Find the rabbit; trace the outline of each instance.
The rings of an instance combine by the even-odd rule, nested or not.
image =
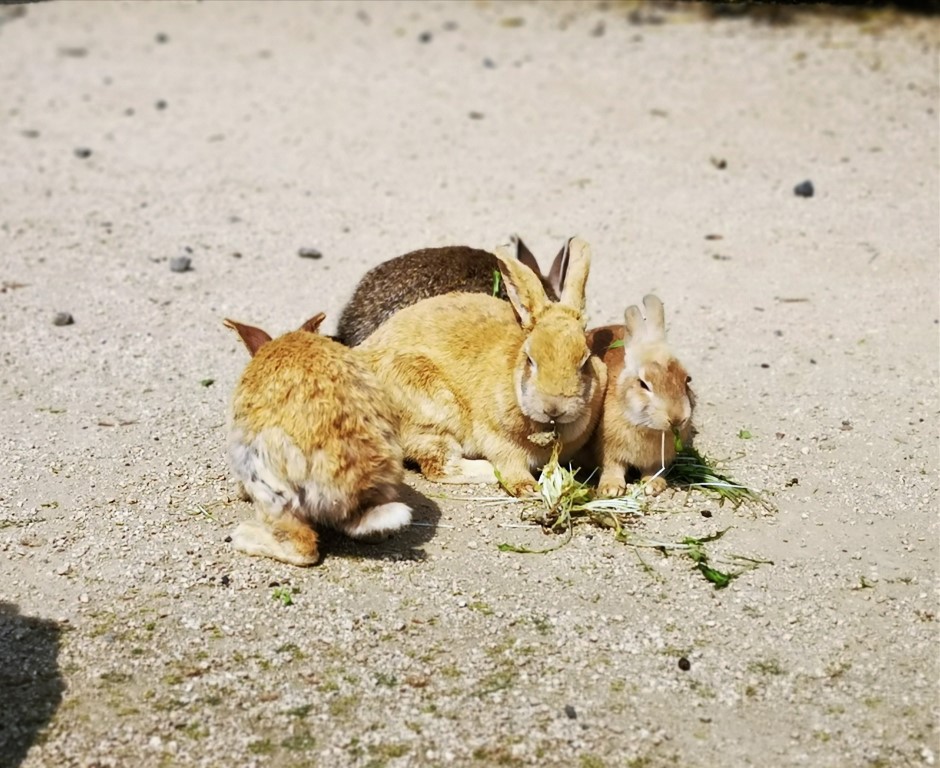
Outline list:
[[[231,468],[257,509],[257,519],[239,524],[232,537],[235,548],[250,555],[266,556],[298,566],[314,565],[319,557],[315,525],[332,527],[355,539],[376,540],[411,524],[411,508],[397,499],[404,472],[397,420],[390,400],[370,370],[348,348],[317,333],[325,315],[320,312],[296,330],[273,340],[265,331],[229,320],[223,323],[237,332],[252,356],[237,385],[233,397],[228,455]]]
[[[422,299],[457,291],[495,295],[507,299],[505,290],[498,280],[498,265],[496,257],[489,252],[464,246],[448,246],[417,250],[386,261],[371,269],[360,281],[340,316],[336,338],[350,347],[357,346],[395,312]],[[568,246],[564,246],[556,257],[547,276],[541,274],[537,261],[520,238],[513,236],[513,242],[516,248],[516,257],[537,275],[551,300],[557,301],[563,287],[567,263]]]
[[[598,483],[598,494],[605,496],[620,496],[626,491],[625,474],[631,466],[639,470],[646,494],[655,495],[665,490],[666,480],[662,475],[654,476],[662,466],[668,467],[676,458],[675,433],[684,444],[690,444],[693,434],[692,418],[695,401],[688,373],[667,345],[663,304],[655,295],[646,295],[643,300],[645,319],[636,305],[626,309],[624,326],[609,326],[593,329],[587,335],[592,354],[603,359],[608,369],[608,384],[601,418],[588,446],[588,451],[601,471]]]
[[[417,462],[427,479],[442,482],[494,482],[495,471],[506,491],[517,496],[537,489],[531,472],[548,461],[553,447],[538,439],[548,433],[561,439],[564,457],[572,454],[587,441],[599,417],[608,376],[602,360],[590,354],[585,338],[584,295],[590,264],[589,245],[573,238],[567,247],[569,258],[566,280],[558,302],[551,302],[537,274],[512,255],[509,245],[497,248],[496,257],[510,302],[479,293],[453,293],[425,299],[394,314],[358,347],[397,403],[401,420],[401,437],[405,457]]]

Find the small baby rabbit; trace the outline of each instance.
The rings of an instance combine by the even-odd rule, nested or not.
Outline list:
[[[538,438],[554,432],[563,443],[563,456],[569,456],[587,441],[599,417],[607,378],[604,362],[590,354],[585,338],[584,293],[590,265],[589,245],[579,239],[570,240],[567,277],[558,303],[551,302],[536,273],[512,256],[509,246],[498,248],[496,256],[510,302],[479,293],[454,293],[425,299],[394,314],[359,347],[395,401],[401,418],[401,440],[406,457],[415,460],[429,479],[442,482],[494,482],[494,466],[507,490],[515,496],[537,489],[531,472],[548,461],[553,446]]]
[[[608,369],[609,382],[604,401],[603,413],[588,447],[601,473],[597,489],[602,496],[620,496],[626,491],[625,476],[630,466],[639,469],[647,494],[656,495],[666,488],[666,481],[663,475],[650,479],[663,466],[667,467],[676,459],[675,432],[684,444],[689,444],[693,431],[691,419],[695,398],[689,384],[691,378],[667,346],[663,304],[655,295],[646,295],[643,300],[646,313],[645,321],[637,305],[625,311],[625,326],[607,326],[588,331],[588,342],[593,354],[603,359]],[[610,346],[617,341],[623,341],[622,345]]]
[[[237,332],[253,357],[239,380],[233,397],[229,455],[231,467],[257,508],[257,519],[240,523],[233,535],[234,547],[247,554],[271,557],[298,566],[312,565],[318,561],[317,535],[312,526],[327,525],[357,539],[380,539],[410,524],[411,508],[396,500],[403,476],[402,451],[397,435],[398,423],[388,397],[367,367],[349,349],[317,333],[325,314],[319,313],[297,330],[273,340],[265,331],[225,319],[225,325]]]
[[[494,280],[499,265],[493,253],[464,246],[448,246],[414,251],[381,263],[364,275],[340,316],[336,338],[350,347],[358,345],[394,313],[423,299],[456,291],[487,294],[507,298],[504,287]],[[547,276],[541,274],[537,261],[521,239],[513,237],[517,258],[538,276],[551,300],[556,301],[561,293],[566,273],[568,248],[567,243],[557,255]]]

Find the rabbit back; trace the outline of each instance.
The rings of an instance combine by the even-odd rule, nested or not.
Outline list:
[[[233,470],[251,495],[272,517],[288,511],[313,523],[344,524],[363,507],[392,500],[403,475],[401,450],[397,435],[397,420],[388,399],[369,369],[346,348],[324,337],[298,330],[265,344],[246,366],[233,399],[229,456]]]
[[[493,279],[498,272],[498,264],[495,254],[461,245],[417,250],[381,263],[365,274],[343,310],[338,325],[337,338],[348,346],[357,346],[394,313],[423,299],[456,291],[470,293],[493,294],[495,284],[497,289],[496,294],[502,298],[506,296],[500,282]]]

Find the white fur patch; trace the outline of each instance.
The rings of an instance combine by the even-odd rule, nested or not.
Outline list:
[[[355,523],[344,528],[344,532],[352,538],[371,538],[392,533],[410,525],[412,508],[401,502],[390,502],[373,507],[365,512]]]

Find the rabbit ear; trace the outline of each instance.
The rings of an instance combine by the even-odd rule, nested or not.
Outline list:
[[[590,268],[590,246],[580,238],[574,237],[569,240],[566,246],[567,258],[562,260],[566,263],[564,278],[564,283],[560,296],[560,303],[574,308],[583,313],[585,302],[585,290]]]
[[[553,262],[547,279],[556,296],[561,296],[566,282],[566,275],[568,270],[570,247],[571,240],[569,239],[556,256]]]
[[[635,304],[627,308],[624,315],[626,332],[625,337],[626,344],[633,344],[642,339],[644,330],[644,321],[641,313],[639,309]]]
[[[663,304],[657,296],[649,294],[644,297],[643,301],[646,317],[646,336],[648,340],[665,340],[666,335]]]
[[[300,330],[312,333],[319,333],[319,328],[326,316],[322,311],[306,321],[300,328]]]
[[[518,317],[523,328],[527,329],[531,327],[534,321],[550,304],[538,275],[514,257],[510,246],[504,245],[498,247],[495,252],[507,295]]]
[[[260,348],[265,344],[271,340],[271,336],[261,329],[236,322],[229,319],[225,319],[223,324],[227,327],[236,331],[247,348],[251,356],[254,357]]]
[[[521,239],[516,235],[511,236],[511,242],[515,244],[516,248],[516,258],[532,270],[536,275],[540,274],[540,269],[537,260]]]

